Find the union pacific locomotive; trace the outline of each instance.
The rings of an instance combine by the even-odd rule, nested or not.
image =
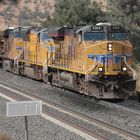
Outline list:
[[[132,56],[132,46],[129,40],[129,32],[120,26],[114,26],[108,23],[100,23],[95,26],[90,25],[86,26],[63,27],[46,28],[46,29],[39,28],[27,27],[10,28],[4,31],[4,54],[1,56],[3,69],[19,74],[28,76],[29,77],[51,83],[53,85],[66,88],[91,96],[93,96],[99,99],[124,99],[132,95],[134,90],[135,90],[136,82],[133,78],[133,73],[131,69],[131,64],[133,63]]]

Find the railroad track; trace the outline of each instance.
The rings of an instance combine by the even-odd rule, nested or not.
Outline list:
[[[116,109],[125,111],[139,115],[140,115],[139,103],[135,102],[136,105],[135,106],[137,105],[137,109],[133,107],[131,106],[133,105],[129,106],[125,104],[125,105],[122,103],[123,104],[119,103],[112,103],[107,101],[97,100],[98,104],[100,104],[107,107],[114,108],[118,108]],[[92,97],[91,97],[81,94],[82,96],[80,97],[84,97],[84,100],[87,100],[89,103],[89,97],[90,98],[90,103],[91,102],[93,102],[93,100],[91,100],[92,99],[94,98]],[[63,89],[61,90],[63,91],[69,91],[69,90],[64,88],[58,87],[54,85],[53,88]],[[0,81],[0,83],[6,84],[8,84],[2,81]],[[21,76],[17,74],[10,72],[15,75],[19,76]],[[33,79],[31,78],[25,76],[26,78]],[[129,102],[133,102],[131,101],[129,100]],[[16,88],[19,90],[21,89]],[[86,98],[87,96],[88,98]]]
[[[53,112],[48,110],[47,107],[48,105],[45,103],[43,103],[43,116],[47,115],[46,118],[48,118],[48,116],[54,119],[56,120],[54,121],[58,121],[62,122],[62,125],[65,125],[70,126],[70,129],[75,129],[75,130],[80,132],[78,133],[83,133],[82,135],[84,134],[85,135],[85,139],[89,140],[91,139],[96,140],[100,139],[98,140],[108,140],[108,139],[100,134],[95,133],[95,132],[83,127],[84,126],[82,126],[75,124],[71,121],[67,119],[62,116],[58,115],[57,114]],[[14,101],[18,101],[33,100],[33,99],[40,100],[40,98],[34,98],[34,96],[32,96],[25,94],[27,95],[23,95],[20,93],[19,95],[19,91],[15,91],[15,89],[11,89],[8,87],[9,88],[5,88],[4,92],[4,96],[5,98],[8,97],[10,101],[11,98],[13,102]],[[3,93],[2,87],[4,90],[4,86],[0,84],[0,86]],[[2,94],[1,91],[0,94]],[[8,92],[9,91],[11,92]]]
[[[127,139],[131,139],[140,140],[140,136],[131,132],[118,127],[112,125],[108,123],[102,121],[93,117],[91,117],[76,111],[61,105],[50,101],[40,97],[32,94],[33,93],[26,92],[22,90],[3,82],[0,82],[0,87],[10,92],[5,92],[4,94],[9,97],[13,98],[17,100],[37,100],[42,100],[43,104],[43,113],[44,113],[56,119],[60,119],[58,120],[64,123],[66,123],[72,127],[84,133],[93,138],[99,139],[102,140],[106,140],[108,139],[100,134],[97,134],[97,133],[91,130],[86,128],[83,126],[77,125],[69,120],[68,120],[62,116],[59,115],[55,113],[53,113],[47,110],[47,106],[48,106],[58,111],[62,112],[66,114],[68,114],[76,118],[79,118],[87,122],[94,124],[110,131],[114,133],[118,133],[122,135]],[[12,92],[12,94],[9,93]]]
[[[134,105],[140,107],[140,103],[136,102],[138,101],[130,100],[126,100],[130,103],[128,104]],[[140,109],[140,108],[139,107],[139,109]]]
[[[128,108],[130,108],[136,110],[138,111],[136,112],[140,112],[140,103],[136,102],[137,101],[126,100],[123,102],[117,104]]]
[[[124,111],[138,115],[140,115],[140,110],[137,108],[139,108],[138,105],[136,110],[136,107],[133,107],[126,104],[120,103],[119,104],[115,103],[111,103],[106,101],[100,101],[99,104],[103,105],[110,108],[116,108],[116,109]]]

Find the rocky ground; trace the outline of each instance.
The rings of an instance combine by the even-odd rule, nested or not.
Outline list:
[[[56,125],[53,123],[42,118],[38,116],[34,117],[28,117],[29,136],[29,140],[85,140],[79,136],[75,135],[75,134],[68,131],[61,127]],[[6,100],[0,97],[0,133],[4,133],[11,137],[11,140],[25,140],[25,122],[24,117],[19,117],[7,118],[6,115]]]
[[[100,119],[104,121],[108,122],[117,126],[133,132],[139,135],[140,135],[140,116],[129,112],[118,110],[114,108],[110,108],[103,105],[99,104],[95,101],[92,99],[85,99],[85,97],[70,91],[63,91],[52,87],[43,83],[39,82],[26,78],[20,77],[4,71],[0,69],[0,80],[8,83],[26,91],[31,92],[36,95],[38,95],[45,98],[57,103],[64,105],[75,110],[83,113]],[[33,118],[29,118],[31,139],[41,140],[42,139],[50,139],[52,140],[57,139],[55,140],[64,139],[82,139],[82,138],[54,124],[39,117],[35,117]],[[0,99],[0,110],[0,114],[2,115],[0,119],[0,131],[8,132],[13,133],[15,137],[16,136],[18,140],[23,138],[24,136],[24,125],[20,122],[24,122],[24,118],[12,118],[6,119],[2,114],[4,114],[5,108],[5,101],[2,99]],[[18,133],[20,135],[15,135]],[[112,139],[114,140],[115,136]],[[21,128],[21,130],[18,129]],[[11,128],[13,127],[14,129]]]

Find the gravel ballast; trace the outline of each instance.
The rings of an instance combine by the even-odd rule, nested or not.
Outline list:
[[[140,116],[129,112],[123,111],[124,110],[121,111],[114,108],[110,108],[103,105],[99,104],[95,101],[91,99],[85,98],[87,99],[83,99],[86,97],[80,95],[73,92],[67,91],[60,89],[60,90],[40,82],[35,81],[27,78],[22,77],[0,70],[0,80],[8,83],[11,85],[13,85],[25,91],[31,92],[32,94],[40,96],[46,99],[48,99],[52,101],[66,106],[75,110],[83,113],[88,115],[92,117],[92,116],[100,119],[101,120],[105,121],[114,125],[125,129],[133,132],[139,135],[140,135]]]
[[[39,116],[30,116],[32,117],[28,117],[28,122],[29,136],[29,140],[83,140],[85,139],[81,137],[73,133],[72,133],[65,129],[43,118]],[[6,115],[6,102],[8,101],[0,97],[0,133],[4,133],[8,134],[11,138],[11,140],[25,140],[25,122],[24,117],[17,117],[7,118]]]

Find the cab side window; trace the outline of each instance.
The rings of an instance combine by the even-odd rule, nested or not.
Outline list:
[[[42,33],[41,38],[42,42],[45,42],[43,43],[47,42],[53,38],[50,38],[47,33]]]
[[[23,40],[23,41],[28,42],[30,41],[30,31],[28,30],[29,31],[24,31],[22,32]]]

